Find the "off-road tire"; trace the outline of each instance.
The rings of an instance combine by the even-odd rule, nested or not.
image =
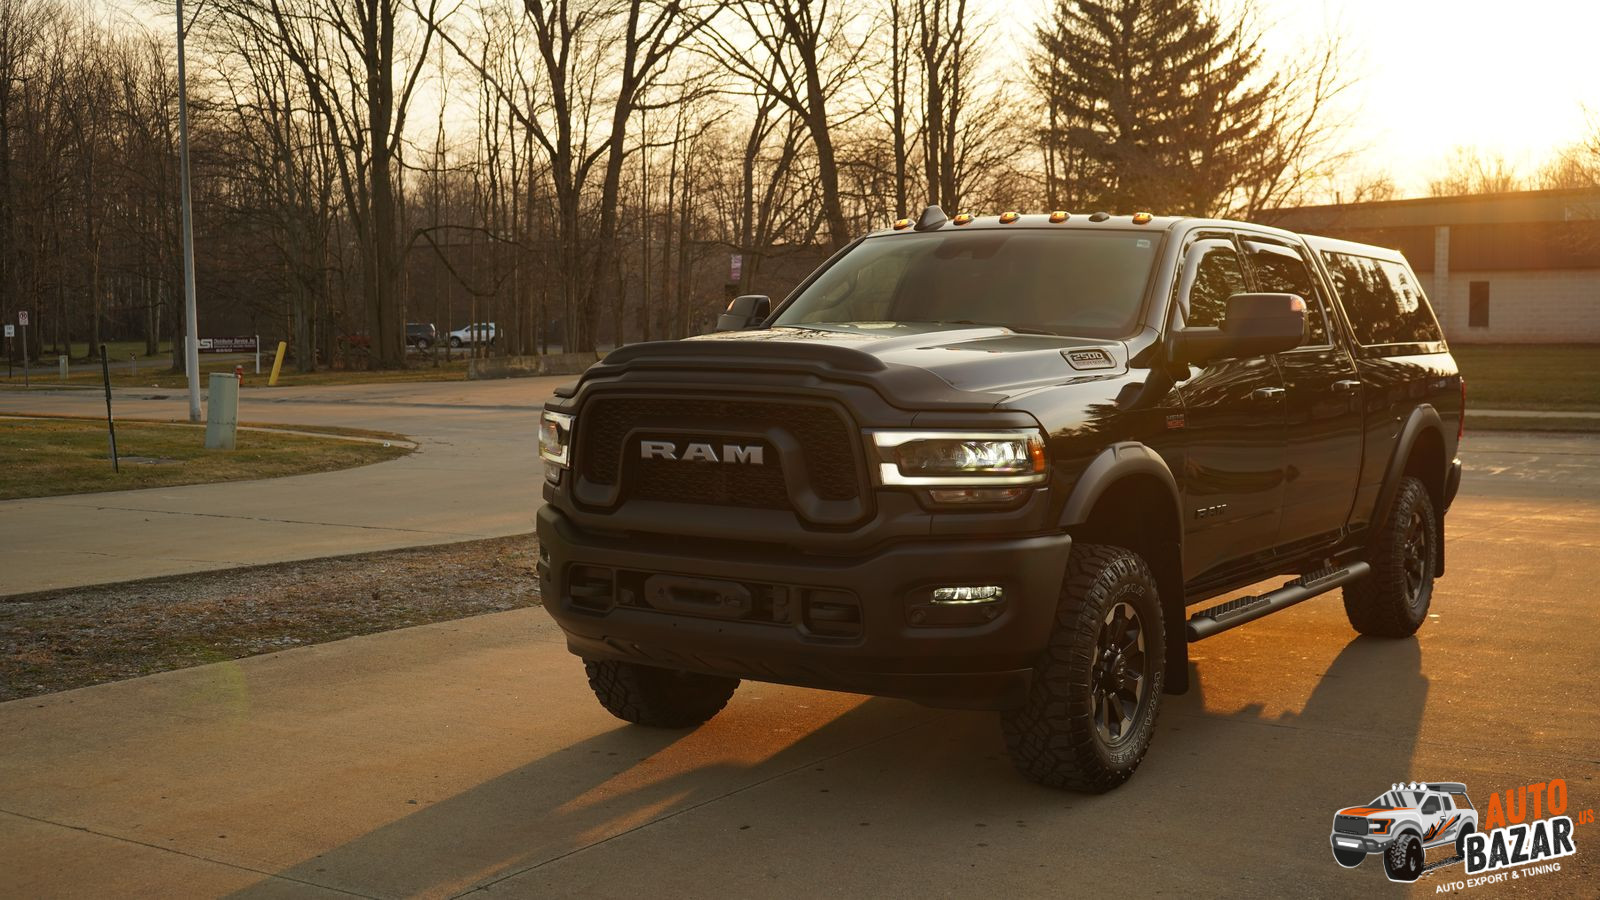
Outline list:
[[[1353,868],[1359,866],[1365,859],[1368,854],[1359,850],[1342,850],[1335,848],[1332,853],[1336,861],[1343,868]]]
[[[684,728],[700,725],[716,715],[726,704],[740,684],[739,679],[654,667],[619,661],[586,659],[584,663],[589,684],[603,707],[618,718],[635,724],[665,728]]]
[[[1002,729],[1011,761],[1023,775],[1043,785],[1088,793],[1103,793],[1125,782],[1138,767],[1151,742],[1164,681],[1165,646],[1162,613],[1155,579],[1145,561],[1129,549],[1108,545],[1078,544],[1073,547],[1058,602],[1054,627],[1047,647],[1037,662],[1031,688],[1023,707],[1002,713]],[[1144,640],[1142,689],[1128,730],[1109,746],[1093,720],[1096,665],[1100,655],[1101,629],[1108,614],[1124,602],[1137,612]]]
[[[1385,873],[1391,880],[1401,882],[1413,882],[1420,876],[1424,861],[1424,853],[1421,841],[1413,834],[1405,834],[1396,839],[1384,852]]]
[[[1465,846],[1467,837],[1476,831],[1473,823],[1464,823],[1455,841],[1455,856],[1464,860],[1466,854]]]
[[[1415,477],[1407,476],[1402,479],[1384,523],[1372,536],[1367,556],[1372,570],[1367,577],[1342,587],[1344,604],[1350,624],[1361,634],[1381,637],[1402,638],[1413,635],[1425,620],[1430,606],[1438,554],[1439,532],[1432,502],[1424,485]],[[1420,528],[1422,571],[1420,585],[1414,589],[1408,581],[1408,560],[1414,569],[1413,527]]]

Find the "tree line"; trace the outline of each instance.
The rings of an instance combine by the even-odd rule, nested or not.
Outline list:
[[[496,321],[495,353],[522,354],[695,334],[733,294],[781,284],[863,232],[937,203],[951,210],[1098,209],[1269,218],[1271,210],[1328,195],[1350,168],[1345,96],[1354,78],[1337,35],[1291,52],[1273,51],[1248,0],[1058,0],[1030,27],[987,19],[967,0],[206,0],[186,24],[200,317],[247,315],[291,342],[295,364],[405,365],[405,321]],[[177,198],[176,74],[171,34],[94,16],[67,0],[8,0],[0,13],[0,314],[36,308],[45,342],[140,337],[152,348],[183,333]],[[1381,177],[1349,188],[1368,197],[1384,193]]]

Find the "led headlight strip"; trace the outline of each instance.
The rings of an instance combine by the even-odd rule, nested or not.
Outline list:
[[[991,431],[925,430],[872,430],[869,434],[878,455],[878,483],[887,486],[996,486],[1040,484],[1046,480],[1048,467],[1044,432],[1038,429],[1008,429]]]

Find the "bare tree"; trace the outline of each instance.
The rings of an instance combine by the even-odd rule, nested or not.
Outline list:
[[[1442,174],[1428,182],[1428,193],[1432,196],[1451,196],[1508,192],[1520,189],[1524,180],[1500,154],[1489,155],[1475,147],[1463,146],[1454,149],[1444,164]]]

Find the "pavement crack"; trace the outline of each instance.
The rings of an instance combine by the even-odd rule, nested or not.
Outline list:
[[[84,826],[69,824],[0,807],[0,813],[33,822],[80,832],[132,845],[139,846],[281,881],[289,882],[367,900],[383,900],[379,896],[360,893],[339,887],[269,871],[173,847],[168,847]]]

